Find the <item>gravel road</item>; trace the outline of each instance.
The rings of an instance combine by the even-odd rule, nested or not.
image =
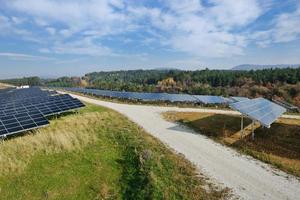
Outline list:
[[[201,109],[185,108],[167,107],[136,105],[131,105],[108,102],[84,97],[77,95],[72,95],[83,101],[107,107],[113,109],[126,116],[131,120],[141,126],[149,133],[160,140],[175,151],[182,154],[189,160],[195,164],[202,173],[209,177],[217,184],[231,188],[234,194],[242,199],[268,199],[277,200],[289,199],[293,200],[300,199],[300,181],[294,177],[283,172],[272,168],[268,165],[247,156],[242,155],[231,149],[215,142],[202,135],[198,134],[187,128],[177,124],[164,120],[161,115],[162,112],[171,111],[177,111],[206,112],[238,114],[237,112],[211,109]],[[284,117],[299,118],[296,116],[286,116]]]

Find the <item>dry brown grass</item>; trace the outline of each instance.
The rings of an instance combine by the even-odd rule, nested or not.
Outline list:
[[[14,86],[7,84],[6,84],[0,82],[0,89],[4,89],[9,88]]]
[[[269,163],[287,172],[300,177],[300,120],[296,119],[288,119],[280,118],[277,122],[273,123],[270,129],[264,128],[261,127],[255,130],[255,140],[252,140],[250,136],[236,142],[231,145],[229,145],[225,142],[228,137],[240,130],[240,117],[229,115],[223,115],[207,113],[177,112],[169,112],[164,114],[164,118],[171,121],[182,123],[194,129],[200,133],[208,136],[217,141],[240,150],[242,152],[252,156],[267,163]],[[250,119],[245,121],[245,126],[250,123]]]
[[[33,156],[41,152],[48,154],[74,150],[79,150],[87,145],[96,141],[97,139],[95,135],[96,130],[91,129],[86,127],[97,127],[95,124],[101,122],[101,118],[105,117],[109,113],[98,113],[85,113],[81,115],[75,115],[61,118],[56,120],[52,120],[50,126],[37,130],[32,133],[23,136],[10,139],[11,140],[2,141],[0,145],[0,165],[1,175],[13,172],[21,172],[30,161]],[[93,130],[88,132],[85,130]]]
[[[227,115],[208,113],[183,112],[167,112],[162,115],[166,120],[183,123],[195,129],[201,133],[212,137],[221,139],[225,137],[228,137],[234,134],[240,130],[240,117],[235,115]],[[244,123],[245,126],[250,125],[251,121],[245,118]]]

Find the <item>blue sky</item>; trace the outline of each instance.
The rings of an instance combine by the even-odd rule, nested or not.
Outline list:
[[[233,66],[246,63],[255,64],[300,64],[300,2],[296,0],[173,0],[166,1],[160,0],[155,1],[137,0],[17,0],[0,0],[0,78],[6,78],[35,75],[46,77],[54,77],[66,75],[82,75],[88,72],[105,70],[109,70],[172,67],[183,69],[223,68],[227,69]]]

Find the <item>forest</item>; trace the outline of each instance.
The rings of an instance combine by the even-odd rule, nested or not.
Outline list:
[[[171,70],[135,70],[121,71],[99,72],[95,72],[87,74],[82,77],[63,77],[55,79],[40,79],[37,77],[33,77],[18,79],[3,80],[2,82],[20,85],[20,84],[37,85],[57,87],[82,87],[122,91],[153,92],[184,93],[195,94],[233,96],[244,96],[252,98],[261,96],[269,99],[273,98],[278,99],[285,100],[296,105],[300,106],[300,67],[298,68],[269,69],[245,71],[227,70],[208,70],[210,69],[192,71],[169,69]]]

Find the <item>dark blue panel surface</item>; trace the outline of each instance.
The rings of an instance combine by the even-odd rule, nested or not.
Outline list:
[[[116,98],[125,99],[139,100],[144,101],[159,101],[180,102],[200,103],[209,104],[223,104],[228,102],[225,98],[217,96],[196,95],[182,94],[178,94],[158,93],[154,93],[132,92],[122,92],[118,91],[100,90],[94,89],[74,88],[63,88],[70,91],[83,93],[86,94],[90,94],[99,96]]]
[[[18,89],[0,90],[0,136],[13,134],[24,131],[36,128],[49,124],[48,120],[44,116],[52,115],[55,114],[82,107],[85,105],[77,99],[73,98],[67,94],[62,95],[57,93],[54,91],[42,90],[36,86],[32,88],[24,89]]]

